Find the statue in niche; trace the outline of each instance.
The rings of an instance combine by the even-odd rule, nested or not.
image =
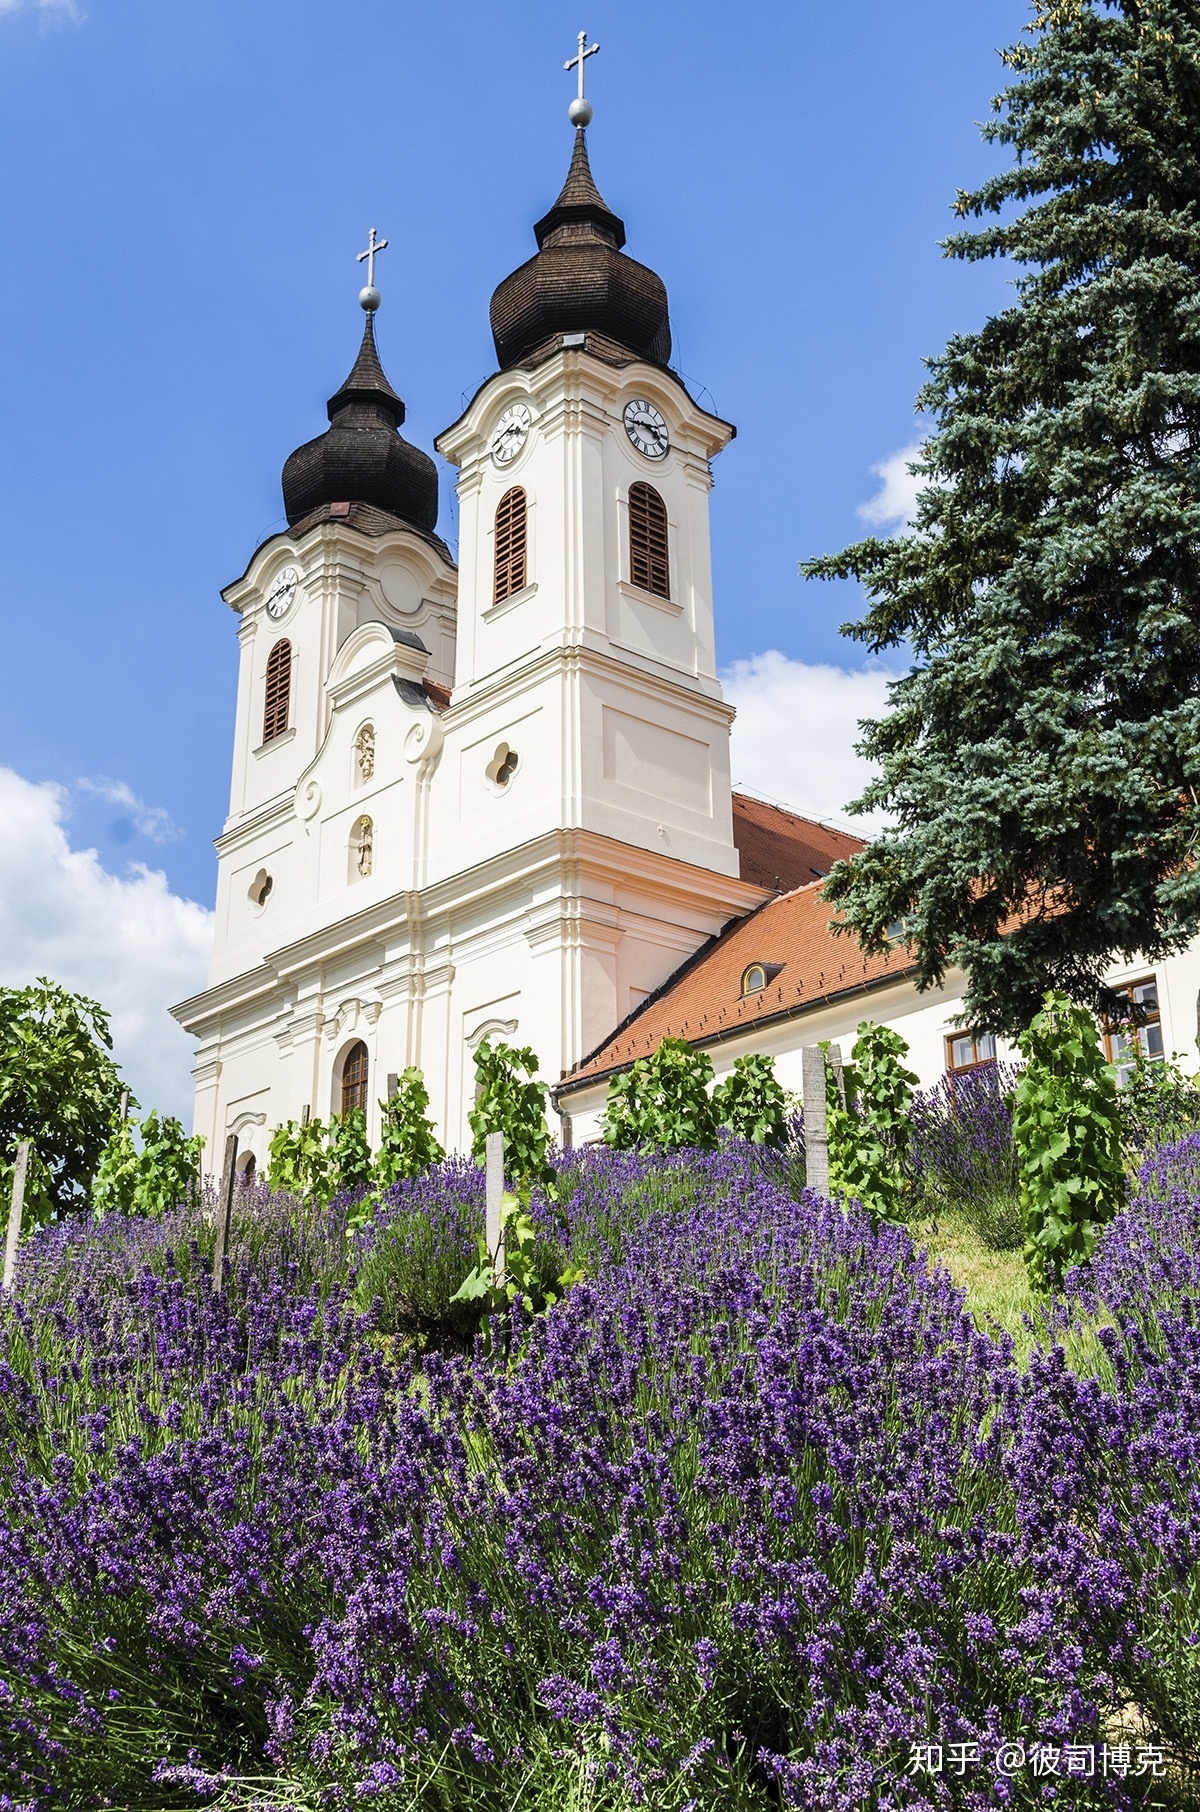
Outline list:
[[[353,833],[354,851],[357,873],[362,879],[371,875],[373,864],[373,826],[370,818],[365,816],[358,820]]]
[[[362,783],[368,782],[373,778],[375,763],[375,734],[373,725],[367,723],[359,730],[355,743],[359,778]]]

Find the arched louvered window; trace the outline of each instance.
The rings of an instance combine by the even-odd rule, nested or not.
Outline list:
[[[667,513],[662,498],[651,485],[639,481],[630,486],[629,497],[630,575],[633,585],[663,599],[670,599]]]
[[[353,1108],[359,1108],[366,1112],[368,1081],[368,1053],[366,1045],[359,1040],[348,1050],[343,1064],[341,1091],[341,1111],[344,1116]]]
[[[267,661],[263,733],[263,743],[268,742],[288,729],[292,653],[289,640],[280,640],[272,647]]]
[[[502,497],[496,511],[495,528],[494,602],[499,602],[524,588],[527,582],[527,512],[526,495],[522,487],[512,487]]]

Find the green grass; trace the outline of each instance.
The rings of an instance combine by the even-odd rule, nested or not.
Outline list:
[[[925,1252],[930,1270],[941,1267],[966,1294],[967,1306],[981,1332],[1007,1334],[1013,1339],[1015,1362],[1023,1369],[1034,1346],[1056,1340],[1063,1346],[1072,1367],[1078,1374],[1105,1374],[1110,1366],[1095,1336],[1095,1327],[1080,1327],[1078,1331],[1049,1334],[1044,1331],[1042,1312],[1047,1303],[1031,1289],[1021,1252],[990,1250],[961,1214],[944,1213],[934,1218],[923,1216],[908,1225],[915,1247]]]
[[[962,1214],[944,1213],[932,1218],[924,1216],[910,1223],[909,1230],[915,1245],[926,1252],[931,1270],[940,1265],[967,1294],[967,1303],[981,1331],[1009,1333],[1021,1349],[1031,1343],[1023,1320],[1038,1306],[1030,1285],[1020,1251],[997,1251],[987,1248]]]

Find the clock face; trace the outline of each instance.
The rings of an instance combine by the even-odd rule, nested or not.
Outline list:
[[[652,403],[642,397],[628,402],[623,412],[623,420],[628,437],[635,448],[646,457],[657,460],[664,458],[670,449],[669,431],[664,417]]]
[[[491,439],[490,452],[495,463],[502,466],[511,462],[520,450],[528,434],[532,419],[530,409],[524,403],[513,403],[501,416]]]
[[[300,575],[295,567],[287,567],[278,577],[272,590],[265,600],[265,609],[268,616],[276,620],[283,616],[289,607],[299,582]]]

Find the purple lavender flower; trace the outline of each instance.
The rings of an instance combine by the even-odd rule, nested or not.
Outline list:
[[[912,1104],[909,1167],[923,1205],[933,1213],[960,1212],[989,1247],[1008,1250],[1020,1246],[1023,1236],[1016,1155],[1012,1136],[1011,1093],[1018,1071],[1006,1064],[990,1063],[973,1071],[944,1077],[937,1085],[917,1093]]]
[[[711,1154],[572,1153],[559,1161],[560,1200],[534,1199],[534,1222],[586,1275],[544,1316],[515,1311],[507,1339],[457,1354],[380,1336],[389,1276],[419,1305],[428,1230],[468,1264],[481,1207],[478,1172],[454,1164],[391,1195],[372,1232],[336,1254],[339,1218],[285,1226],[286,1207],[265,1201],[219,1298],[175,1228],[31,1244],[18,1289],[0,1318],[0,1791],[41,1811],[144,1801],[153,1784],[251,1804],[251,1779],[316,1804],[554,1803],[585,1778],[616,1803],[750,1809],[1036,1805],[1041,1786],[1009,1784],[993,1760],[1006,1736],[1098,1744],[1132,1701],[1182,1759],[1191,1754],[1200,1453],[1200,1328],[1194,1288],[1200,1147],[1164,1158],[1057,1313],[1108,1321],[1102,1376],[1077,1375],[1053,1339],[1019,1372],[1009,1343],[979,1334],[947,1276],[929,1273],[905,1231],[784,1188],[761,1153],[727,1141]],[[1056,1781],[1056,1805],[1135,1807],[1146,1781]],[[978,1749],[973,1773],[917,1778],[906,1767],[914,1741]]]

